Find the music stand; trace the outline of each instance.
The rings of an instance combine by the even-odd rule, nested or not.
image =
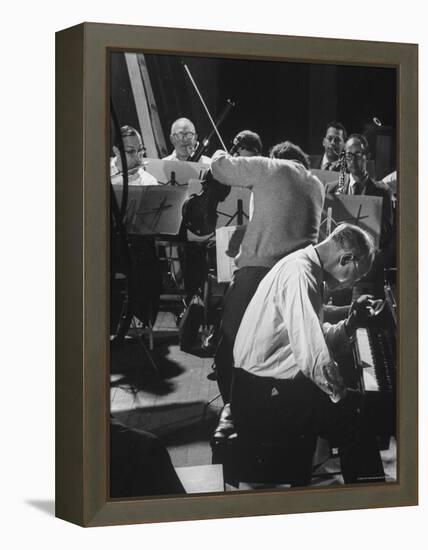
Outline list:
[[[235,218],[237,219],[237,225],[243,225],[243,221],[244,217],[248,220],[249,220],[249,216],[244,212],[243,205],[243,200],[241,199],[237,199],[237,208],[234,214],[230,215],[224,212],[218,211],[218,213],[228,217],[230,218],[226,224],[224,225],[228,226],[231,225]]]

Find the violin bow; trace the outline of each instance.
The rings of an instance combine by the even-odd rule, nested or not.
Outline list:
[[[188,75],[191,82],[206,112],[208,117],[219,140],[223,148],[227,153],[227,149],[224,143],[215,123],[203,98],[189,69],[187,65],[183,63],[185,71]]]

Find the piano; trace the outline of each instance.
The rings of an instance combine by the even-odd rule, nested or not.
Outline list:
[[[395,435],[396,421],[396,342],[397,306],[395,298],[395,288],[389,282],[385,286],[385,301],[381,310],[371,321],[369,327],[357,329],[353,352],[355,368],[354,385],[363,397],[361,402],[366,417],[382,442],[382,448],[387,448],[390,436]]]

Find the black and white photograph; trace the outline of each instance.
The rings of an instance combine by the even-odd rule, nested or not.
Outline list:
[[[312,487],[325,491],[347,485],[383,485],[397,483],[398,340],[397,246],[398,192],[398,70],[392,66],[336,64],[113,50],[109,51],[107,101],[109,145],[105,160],[110,172],[110,251],[109,342],[110,358],[109,497],[117,499],[255,491],[287,491]]]
[[[322,550],[345,545],[347,550],[424,548],[428,504],[427,355],[428,270],[427,251],[428,148],[428,42],[423,3],[362,0],[356,3],[218,1],[204,4],[196,0],[155,2],[99,0],[56,3],[7,3],[3,9],[1,102],[3,170],[2,249],[2,346],[4,430],[2,436],[3,548],[117,549],[122,547],[188,550],[291,548]]]

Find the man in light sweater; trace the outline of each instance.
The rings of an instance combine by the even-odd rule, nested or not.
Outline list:
[[[329,237],[316,246],[310,245],[289,255],[278,262],[264,278],[247,308],[236,337],[234,349],[235,369],[231,400],[231,408],[239,438],[280,446],[286,435],[307,436],[321,435],[335,441],[340,453],[343,477],[346,483],[384,481],[384,474],[375,435],[363,413],[360,400],[354,392],[349,393],[333,356],[347,349],[357,327],[364,325],[373,312],[373,302],[369,296],[363,296],[352,305],[347,319],[335,325],[323,324],[323,303],[324,285],[329,291],[349,287],[370,270],[374,256],[374,245],[370,236],[360,228],[349,224],[340,224]]]
[[[218,181],[227,185],[245,187],[251,190],[254,196],[254,214],[248,225],[239,253],[235,259],[237,268],[225,298],[219,343],[215,356],[215,360],[218,384],[224,403],[229,403],[233,363],[233,345],[243,315],[260,282],[279,259],[296,250],[317,242],[324,198],[324,191],[321,182],[308,171],[309,162],[306,155],[299,147],[287,141],[279,144],[272,149],[270,158],[256,156],[248,158],[233,158],[222,152],[218,152],[213,156],[211,166],[213,175]]]

